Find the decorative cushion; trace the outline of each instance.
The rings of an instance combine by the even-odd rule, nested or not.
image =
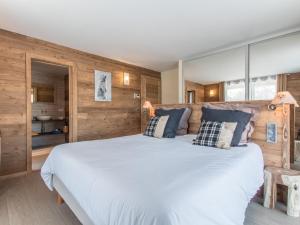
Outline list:
[[[204,121],[203,121],[200,128],[196,138],[192,141],[194,145],[198,145],[214,147],[225,149],[229,149],[231,145],[231,143],[235,129],[236,129],[237,123],[220,122]]]
[[[231,143],[234,133],[235,130],[237,126],[237,123],[224,122],[223,121],[222,126],[218,141],[217,140],[216,146],[217,148],[226,149],[230,149]]]
[[[251,114],[236,110],[225,110],[211,109],[203,107],[202,108],[202,116],[201,121],[205,121],[224,122],[237,122],[237,126],[234,132],[231,144],[231,146],[235,146],[239,145],[243,131],[244,131],[246,126],[249,122],[251,117]]]
[[[163,137],[164,132],[167,122],[169,118],[169,116],[161,116],[158,123],[157,122],[156,128],[154,132],[154,137],[161,138]]]
[[[250,141],[253,133],[254,132],[255,124],[253,121],[251,121],[246,125],[245,129],[242,134],[241,139],[239,144],[241,145],[246,144]]]
[[[154,116],[156,117],[151,117],[148,122],[147,126],[145,130],[144,135],[153,137],[154,135],[155,130],[160,118],[159,116]]]
[[[171,108],[174,109],[184,109],[184,111],[181,117],[176,131],[176,135],[185,135],[187,134],[188,126],[188,121],[190,117],[192,112],[191,108],[187,107],[186,108],[182,108],[178,107],[180,108]],[[169,109],[170,111],[170,108],[163,108],[161,109],[167,110]]]
[[[198,145],[206,146],[215,147],[217,142],[218,141],[222,126],[222,123],[218,122],[206,121],[202,121],[199,131],[196,137],[193,141],[193,144]]]
[[[146,128],[144,134],[146,136],[156,137],[159,138],[163,137],[163,135],[169,116],[157,116],[150,118],[150,120],[149,120]]]
[[[169,117],[164,132],[163,137],[172,138],[174,138],[176,135],[176,131],[180,120],[183,113],[185,109],[184,108],[180,109],[171,109],[169,110],[160,108],[155,110],[155,115],[158,116],[164,116],[168,115]]]
[[[188,129],[177,129],[176,131],[176,135],[179,136],[186,135],[188,133]]]
[[[176,135],[186,135],[187,133],[188,125],[188,121],[191,115],[192,111],[190,108],[185,108],[184,112],[183,113],[179,122],[179,123],[178,127],[176,131]]]
[[[204,107],[212,109],[227,110],[237,110],[251,114],[250,122],[246,125],[245,129],[242,134],[241,139],[239,144],[246,144],[251,138],[254,131],[255,125],[255,121],[258,119],[260,110],[258,106],[257,105],[247,104],[240,104],[222,103],[214,104],[208,103],[204,103]]]

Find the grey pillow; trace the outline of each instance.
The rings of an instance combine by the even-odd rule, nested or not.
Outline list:
[[[202,116],[201,121],[226,122],[237,122],[237,125],[233,135],[232,141],[231,142],[231,146],[237,146],[240,142],[242,134],[246,126],[249,122],[252,115],[251,114],[236,110],[225,110],[211,109],[203,107],[202,108]]]
[[[187,133],[188,129],[177,129],[176,131],[176,135],[179,136],[186,135],[188,132]]]
[[[185,109],[183,108],[181,109],[172,109],[168,110],[164,109],[156,109],[155,111],[155,115],[158,116],[164,116],[169,115],[169,118],[167,124],[166,124],[163,137],[172,138],[174,138],[176,135],[176,131],[178,127],[179,123],[180,120]]]
[[[177,127],[176,134],[179,135],[186,135],[187,133],[188,125],[188,121],[191,115],[192,111],[190,108],[183,108],[185,109],[183,113],[179,122],[178,129]]]

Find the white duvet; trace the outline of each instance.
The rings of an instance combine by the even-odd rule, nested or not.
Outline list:
[[[52,175],[54,174],[63,182],[70,192],[90,218],[97,225],[243,225],[245,211],[249,202],[263,182],[263,158],[259,146],[255,144],[250,144],[246,147],[236,147],[229,150],[223,150],[212,148],[192,145],[192,140],[194,136],[190,135],[173,139],[159,139],[138,135],[110,139],[91,141],[60,145],[52,151],[41,170],[41,174],[47,186],[52,190]]]

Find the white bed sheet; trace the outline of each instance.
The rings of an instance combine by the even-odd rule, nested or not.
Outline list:
[[[49,189],[53,189],[51,181],[53,173],[62,181],[90,218],[97,225],[242,225],[247,205],[256,192],[263,183],[263,160],[262,153],[258,145],[250,144],[246,147],[236,147],[229,150],[222,150],[213,148],[191,145],[194,135],[179,136],[174,139],[159,139],[138,135],[117,138],[74,143],[61,145],[54,148],[42,168],[41,175]]]

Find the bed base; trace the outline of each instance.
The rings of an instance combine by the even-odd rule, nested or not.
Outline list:
[[[57,197],[56,201],[58,205],[62,205],[64,203],[64,199],[62,197],[59,193],[57,193]]]
[[[93,223],[89,217],[82,208],[72,195],[68,190],[63,183],[57,176],[53,175],[53,185],[58,194],[57,201],[58,204],[60,205],[64,203],[65,202],[76,216],[82,224],[87,225],[93,225]]]

